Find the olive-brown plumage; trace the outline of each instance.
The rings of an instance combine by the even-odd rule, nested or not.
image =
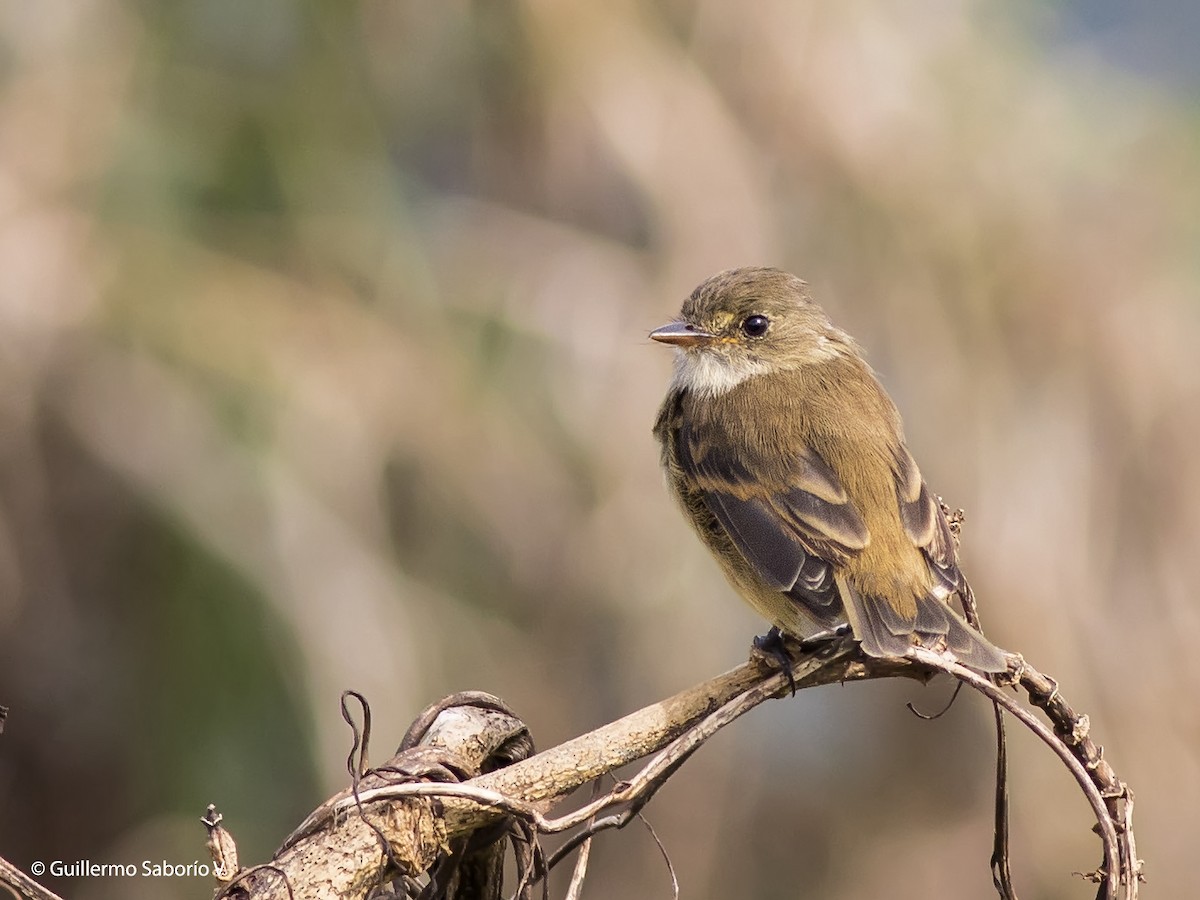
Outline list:
[[[775,269],[749,268],[722,272],[700,285],[685,302],[679,319],[650,335],[677,348],[675,375],[654,427],[669,488],[737,591],[762,615],[786,633],[802,638],[848,623],[868,654],[901,657],[915,644],[952,654],[964,663],[984,671],[1003,671],[1005,656],[948,606],[951,595],[967,591],[947,521],[905,446],[899,414],[851,338],[831,324],[800,279]]]

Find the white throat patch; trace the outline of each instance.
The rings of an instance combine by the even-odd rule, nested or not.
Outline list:
[[[688,391],[704,397],[714,397],[729,391],[746,379],[768,371],[764,363],[747,359],[734,360],[721,354],[708,351],[697,351],[677,350],[672,387]]]

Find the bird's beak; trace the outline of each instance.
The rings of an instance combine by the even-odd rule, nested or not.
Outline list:
[[[712,341],[716,336],[690,323],[683,321],[675,321],[652,331],[649,335],[650,339],[680,347],[689,347],[706,344]]]

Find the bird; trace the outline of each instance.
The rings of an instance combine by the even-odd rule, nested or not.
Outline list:
[[[687,298],[677,319],[651,332],[649,338],[675,348],[674,372],[653,428],[668,489],[739,595],[781,633],[802,640],[848,627],[866,655],[883,658],[908,656],[920,646],[988,674],[1006,670],[1006,656],[950,605],[956,596],[962,603],[971,591],[958,563],[956,541],[939,499],[930,492],[905,442],[900,414],[853,338],[833,324],[800,278],[776,268],[749,267],[726,270],[707,279]]]

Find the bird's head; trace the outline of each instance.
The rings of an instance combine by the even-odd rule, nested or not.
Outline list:
[[[828,361],[838,356],[854,352],[850,337],[832,326],[823,310],[811,299],[804,281],[780,270],[768,268],[740,268],[719,273],[698,286],[682,306],[680,318],[650,333],[651,339],[672,345],[678,350],[675,385],[711,397],[725,392],[748,378]]]

